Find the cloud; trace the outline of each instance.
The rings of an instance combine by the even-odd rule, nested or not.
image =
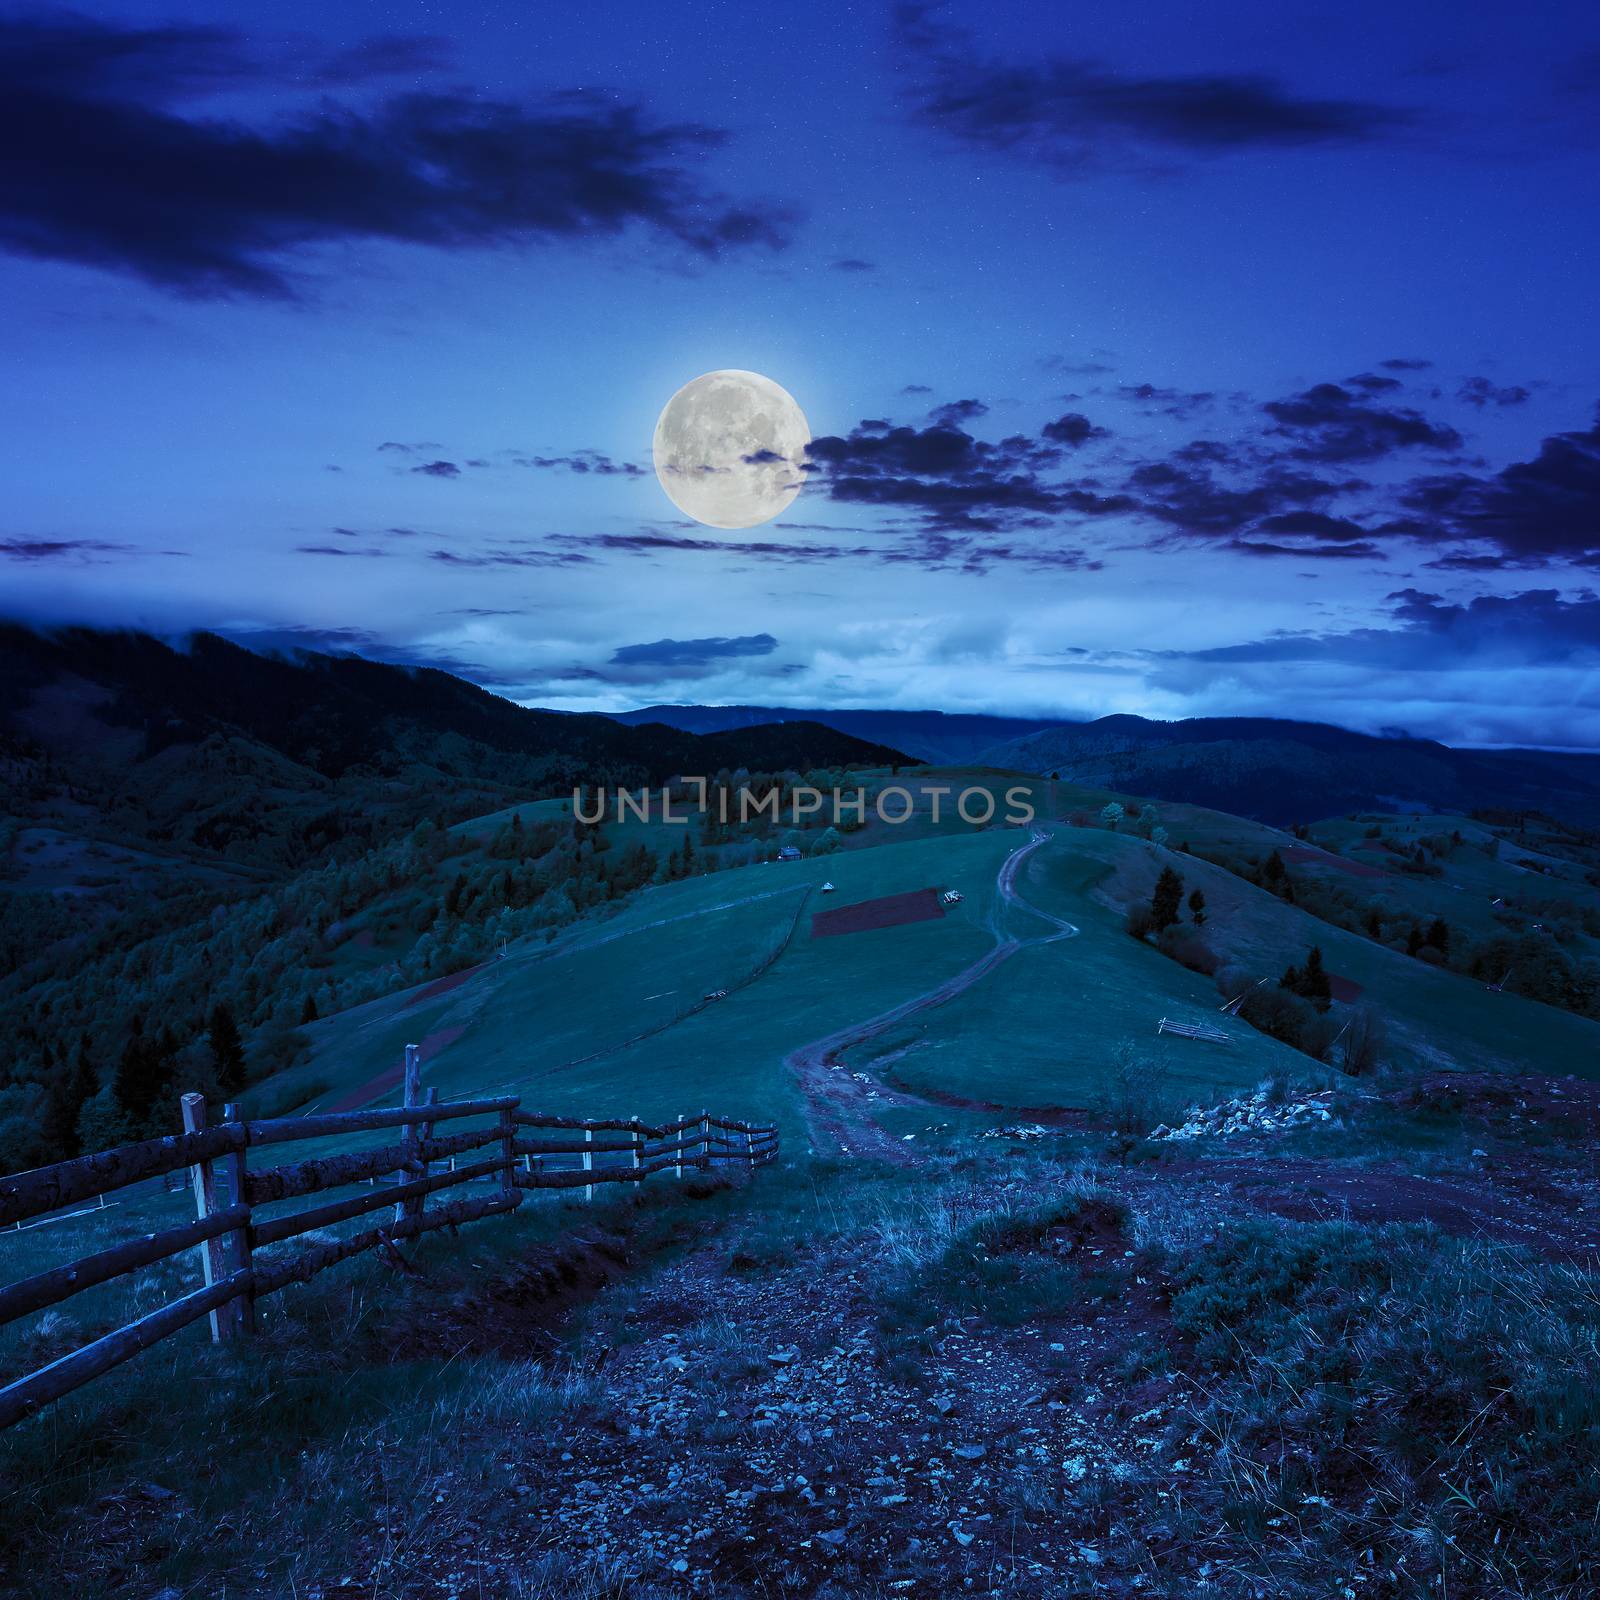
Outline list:
[[[1479,596],[1462,603],[1448,601],[1434,593],[1408,588],[1387,596],[1393,625],[1338,633],[1282,636],[1191,653],[1191,659],[1216,663],[1338,661],[1382,671],[1453,671],[1504,663],[1522,666],[1563,666],[1600,661],[1600,597],[1588,591],[1570,601],[1551,588],[1500,596]]]
[[[557,568],[591,564],[591,558],[581,552],[569,550],[552,550],[530,547],[523,549],[505,549],[485,552],[465,553],[439,548],[427,551],[427,559],[442,565],[457,568],[487,568],[500,567]]]
[[[1547,436],[1534,459],[1512,464],[1489,476],[1458,473],[1419,478],[1409,485],[1401,500],[1436,536],[1487,542],[1512,562],[1531,562],[1552,557],[1591,561],[1600,556],[1600,414],[1590,429]]]
[[[782,207],[725,202],[706,189],[698,174],[725,139],[723,131],[698,123],[657,123],[640,106],[601,95],[566,95],[526,108],[459,91],[405,93],[355,109],[322,102],[255,126],[189,111],[190,98],[223,88],[292,93],[295,77],[253,53],[242,33],[222,26],[121,27],[70,13],[0,19],[0,248],[17,255],[82,264],[135,276],[182,295],[288,298],[297,292],[292,266],[305,246],[328,242],[381,240],[461,250],[618,233],[634,226],[706,258],[749,246],[784,247],[789,219]],[[342,83],[401,69],[405,46],[391,38],[323,64]]]
[[[1115,392],[1117,398],[1147,407],[1159,413],[1181,419],[1185,419],[1215,403],[1219,397],[1213,391],[1187,391],[1144,383],[1134,385],[1123,384]]]
[[[409,468],[411,472],[439,478],[452,479],[461,476],[461,468],[455,463],[449,460],[438,459]]]
[[[1378,364],[1387,370],[1396,371],[1420,371],[1430,369],[1434,364],[1431,360],[1411,358],[1388,358]]]
[[[831,269],[838,272],[849,274],[871,273],[877,270],[875,263],[858,257],[844,257],[831,262]]]
[[[1252,480],[1238,484],[1221,483],[1208,465],[1170,459],[1137,467],[1129,475],[1128,486],[1139,492],[1143,511],[1189,538],[1228,539],[1291,510],[1299,512],[1318,507],[1359,484],[1333,481],[1301,470],[1270,467]],[[1291,531],[1280,522],[1279,531]]]
[[[1465,379],[1458,391],[1458,398],[1480,409],[1492,405],[1503,408],[1522,404],[1530,398],[1531,391],[1522,385],[1498,386],[1483,376],[1472,376]]]
[[[822,436],[810,441],[807,468],[834,501],[904,509],[919,514],[925,529],[988,531],[1047,524],[1058,517],[1106,515],[1135,509],[1136,503],[1126,494],[1103,494],[1090,484],[1054,484],[1042,475],[1058,461],[1063,448],[1052,440],[1013,435],[996,442],[981,440],[949,420],[938,420],[927,427],[895,426],[869,418],[845,436]],[[935,418],[973,416],[981,403],[964,399],[933,410]]]
[[[965,398],[941,404],[929,412],[930,419],[940,425],[954,427],[965,421],[977,420],[989,412],[988,405],[974,398]],[[889,426],[887,422],[873,424],[881,431]],[[862,427],[870,426],[863,422]]]
[[[1107,430],[1092,424],[1088,418],[1082,414],[1069,412],[1046,424],[1042,430],[1042,437],[1054,443],[1070,448],[1076,448],[1092,439],[1106,437]]]
[[[592,449],[584,449],[564,455],[540,455],[517,452],[502,452],[503,456],[511,465],[540,470],[558,470],[580,475],[642,477],[650,475],[647,469],[635,463],[616,461],[604,452]]]
[[[1431,423],[1416,410],[1402,407],[1382,408],[1335,383],[1322,383],[1287,399],[1267,402],[1260,408],[1277,423],[1274,432],[1294,441],[1289,453],[1302,459],[1329,463],[1374,459],[1408,447],[1455,451],[1462,446],[1461,436],[1447,425]]]
[[[768,656],[778,648],[778,639],[767,633],[739,637],[718,637],[693,640],[676,640],[665,638],[653,642],[618,647],[610,659],[613,665],[635,666],[642,665],[668,666],[699,665],[722,659]]]
[[[910,68],[909,106],[915,119],[964,145],[1034,160],[1067,177],[1116,168],[1158,169],[1179,161],[1257,151],[1274,152],[1392,142],[1414,123],[1415,114],[1404,108],[1303,94],[1270,77],[1235,74],[1140,74],[1081,58],[1047,57],[1016,64],[985,60],[970,40],[937,17],[939,6],[907,1],[896,8],[899,34]]]
[[[133,546],[94,539],[33,539],[9,538],[0,540],[0,559],[29,564],[45,564],[55,562],[70,564],[96,563],[117,556],[134,556],[155,553],[170,555],[184,554],[177,551],[152,552]]]

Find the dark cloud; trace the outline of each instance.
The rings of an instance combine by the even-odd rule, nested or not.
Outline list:
[[[455,463],[448,460],[438,459],[412,467],[411,472],[438,478],[453,479],[461,476],[461,468]]]
[[[591,558],[579,552],[566,550],[556,551],[530,547],[485,552],[465,553],[440,548],[427,551],[428,559],[440,564],[457,568],[491,568],[496,567],[555,568],[590,564]]]
[[[1117,398],[1144,406],[1161,414],[1183,419],[1215,403],[1218,397],[1213,391],[1187,391],[1144,383],[1134,385],[1124,384],[1115,391]]]
[[[1333,481],[1301,471],[1269,468],[1253,480],[1236,484],[1221,482],[1206,465],[1170,460],[1136,467],[1129,476],[1128,487],[1138,492],[1144,512],[1189,537],[1230,539],[1285,512],[1317,508],[1360,484]]]
[[[1226,74],[1139,74],[1084,59],[1046,58],[1013,65],[984,60],[969,39],[945,26],[935,5],[903,2],[896,11],[901,41],[912,70],[911,110],[917,119],[962,144],[1037,160],[1065,175],[1090,173],[1109,167],[1161,168],[1179,160],[1239,153],[1391,142],[1415,121],[1410,111],[1368,102],[1307,96],[1269,77]]]
[[[1522,404],[1530,398],[1531,390],[1521,385],[1497,386],[1484,376],[1472,376],[1465,379],[1458,391],[1458,398],[1480,409],[1492,405],[1503,408]]]
[[[1293,544],[1251,539],[1235,539],[1228,541],[1226,548],[1241,554],[1258,557],[1295,557],[1320,560],[1387,559],[1386,552],[1376,545],[1367,541],[1340,543],[1311,540],[1303,544]]]
[[[647,476],[647,470],[638,464],[617,461],[602,451],[587,449],[560,456],[546,456],[509,452],[506,457],[510,464],[540,470],[560,470],[582,475],[638,477]]]
[[[824,436],[813,440],[808,449],[808,468],[834,501],[904,508],[918,514],[927,530],[995,531],[1018,526],[1038,526],[1064,515],[1094,516],[1134,510],[1135,502],[1125,494],[1103,494],[1089,484],[1063,485],[1048,481],[1042,474],[1058,461],[1062,449],[1053,442],[1014,435],[996,442],[983,441],[951,422],[941,421],[924,428],[861,424],[848,437]],[[951,403],[954,409],[978,404],[964,401]]]
[[[1404,388],[1402,381],[1391,376],[1369,373],[1361,373],[1345,380],[1348,386],[1360,389],[1368,394],[1390,393]]]
[[[988,405],[974,398],[965,398],[942,404],[930,411],[929,418],[937,424],[953,427],[963,422],[980,418],[989,413]],[[887,422],[875,424],[880,430],[888,426]]]
[[[905,396],[913,396],[930,394],[934,391],[930,385],[914,383],[903,386],[900,393]]]
[[[1214,662],[1338,661],[1385,671],[1447,671],[1507,664],[1540,666],[1567,665],[1600,655],[1600,598],[1590,592],[1569,600],[1552,588],[1499,596],[1480,596],[1459,604],[1427,591],[1404,589],[1388,596],[1393,626],[1361,629],[1339,634],[1283,636],[1193,653],[1192,659]]]
[[[1403,504],[1430,525],[1436,536],[1488,542],[1513,562],[1553,557],[1586,560],[1600,552],[1600,418],[1589,429],[1547,436],[1534,459],[1512,464],[1489,476],[1455,473],[1417,479],[1402,495]]]
[[[1431,368],[1434,364],[1430,359],[1401,358],[1388,358],[1379,363],[1384,369],[1392,371],[1423,371]]]
[[[367,546],[306,544],[294,547],[297,554],[339,558],[350,558],[381,559],[393,553],[380,548]],[[334,530],[341,533],[346,530]]]
[[[1536,590],[1508,596],[1483,596],[1458,605],[1429,592],[1407,589],[1388,596],[1394,625],[1332,634],[1287,635],[1193,653],[1192,660],[1235,665],[1250,663],[1336,662],[1381,671],[1452,671],[1505,666],[1567,666],[1600,650],[1600,600],[1590,594],[1568,602],[1553,590]]]
[[[1275,421],[1274,432],[1294,441],[1288,453],[1301,459],[1329,463],[1375,459],[1402,449],[1418,447],[1450,452],[1461,448],[1462,438],[1452,427],[1433,423],[1411,408],[1378,406],[1337,384],[1324,382],[1288,399],[1267,402],[1260,408]]]
[[[597,95],[568,95],[529,109],[460,92],[403,94],[359,110],[321,104],[259,126],[187,113],[185,100],[220,87],[285,91],[285,74],[254,56],[240,32],[217,26],[124,28],[68,13],[0,20],[0,250],[130,274],[186,295],[288,297],[295,291],[289,264],[301,247],[327,241],[380,240],[467,249],[618,232],[635,225],[707,257],[754,244],[778,249],[786,242],[786,214],[776,207],[725,204],[707,191],[696,174],[726,136],[708,125],[656,123],[638,106]],[[368,43],[365,76],[403,69],[404,45],[394,39]],[[362,63],[348,52],[323,68],[348,83]]]
[[[830,264],[833,271],[849,274],[869,273],[877,270],[874,262],[852,256],[835,260]]]
[[[613,665],[654,665],[658,666],[703,665],[714,660],[766,656],[778,649],[778,640],[769,633],[740,637],[718,637],[693,640],[675,640],[666,638],[653,642],[619,647],[610,658]]]
[[[785,565],[827,564],[832,562],[863,563],[895,567],[914,566],[930,571],[959,571],[979,576],[995,567],[1016,566],[1032,571],[1099,570],[1103,563],[1078,547],[1055,543],[1000,543],[976,534],[927,529],[883,543],[848,545],[833,543],[789,543],[772,540],[732,541],[654,530],[626,534],[554,535],[551,542],[562,547],[591,549],[604,553],[641,556],[704,555]]]
[[[1070,448],[1076,448],[1092,439],[1106,437],[1107,430],[1092,424],[1088,418],[1082,414],[1069,412],[1046,424],[1042,430],[1042,436],[1051,442]]]
[[[74,564],[103,561],[112,557],[141,555],[149,553],[137,547],[94,539],[33,539],[9,538],[0,540],[0,559],[29,564],[45,564],[55,562]],[[166,551],[160,554],[175,555],[182,552]]]

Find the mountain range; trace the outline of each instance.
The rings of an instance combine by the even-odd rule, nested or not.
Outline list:
[[[190,853],[225,855],[231,864],[282,868],[419,821],[479,814],[514,799],[566,793],[575,785],[639,787],[679,774],[713,774],[723,768],[770,772],[904,763],[903,753],[804,718],[704,735],[659,725],[629,727],[603,715],[527,709],[442,671],[310,652],[266,656],[211,634],[197,633],[181,647],[141,633],[82,629],[42,632],[0,623],[0,818],[55,820]]]
[[[1407,736],[1373,736],[1321,723],[1269,718],[1200,718],[1169,722],[1121,714],[1075,724],[929,711],[794,709],[755,707],[654,706],[618,717],[631,724],[654,722],[696,731],[799,717],[884,742],[934,764],[973,764],[1027,772],[1158,799],[1182,800],[1281,825],[1357,810],[1538,810],[1582,826],[1600,826],[1600,755],[1519,749],[1465,749]]]

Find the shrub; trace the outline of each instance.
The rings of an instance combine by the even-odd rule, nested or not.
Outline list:
[[[1190,970],[1209,977],[1216,974],[1221,964],[1220,959],[1203,938],[1193,927],[1175,923],[1163,929],[1158,940],[1158,948],[1167,956]]]
[[[1312,1021],[1318,1015],[1309,1003],[1285,989],[1265,985],[1248,990],[1238,1008],[1238,1014],[1259,1030],[1295,1048],[1300,1048]]]

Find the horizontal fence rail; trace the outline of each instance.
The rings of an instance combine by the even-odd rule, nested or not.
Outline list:
[[[516,1096],[443,1102],[420,1092],[420,1051],[407,1046],[402,1107],[249,1121],[226,1105],[221,1122],[208,1127],[203,1097],[183,1097],[184,1132],[0,1179],[0,1225],[7,1226],[187,1168],[195,1201],[195,1220],[123,1242],[0,1288],[0,1326],[194,1248],[200,1257],[203,1285],[0,1388],[1,1430],[196,1321],[209,1316],[213,1340],[231,1340],[254,1330],[256,1301],[370,1249],[388,1250],[435,1230],[514,1211],[530,1191],[583,1189],[591,1201],[599,1184],[638,1183],[659,1172],[705,1171],[729,1161],[750,1171],[777,1158],[778,1129],[701,1114],[654,1126],[637,1119],[586,1119],[526,1112]],[[402,1130],[396,1143],[252,1170],[247,1152],[279,1143],[388,1129]],[[364,1184],[366,1190],[270,1218],[254,1216],[261,1206]],[[439,1192],[478,1181],[495,1185],[491,1195],[427,1204]],[[375,1213],[388,1218],[342,1236],[321,1237],[324,1231]],[[492,1118],[489,1126],[436,1135],[437,1125],[471,1117]],[[255,1252],[316,1234],[292,1257],[257,1256]],[[490,1146],[490,1154],[457,1160]]]

